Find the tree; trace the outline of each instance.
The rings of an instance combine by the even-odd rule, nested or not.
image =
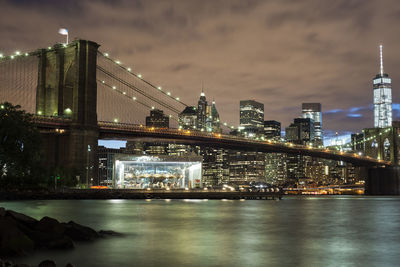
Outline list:
[[[8,188],[29,188],[38,187],[44,180],[42,164],[41,137],[39,132],[34,126],[32,122],[32,115],[23,111],[19,105],[14,106],[10,103],[7,102],[0,104],[0,186]]]

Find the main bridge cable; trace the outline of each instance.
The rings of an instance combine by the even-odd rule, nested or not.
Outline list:
[[[185,106],[186,107],[188,107],[188,105],[176,98],[175,98],[168,93],[167,93],[159,87],[156,86],[150,82],[142,78],[140,74],[137,74],[131,71],[132,70],[128,67],[124,67],[119,61],[116,61],[109,57],[109,55],[100,51],[98,51],[98,55],[99,54],[103,57],[122,69],[129,74],[142,81],[158,91],[169,97],[175,101]],[[228,132],[236,128],[234,126],[230,126],[225,122],[221,124],[221,128],[225,128]],[[177,112],[178,114],[181,112]]]
[[[104,81],[97,79],[98,82],[107,87],[121,94],[121,95],[126,97],[132,100],[136,103],[138,103],[142,105],[151,110],[153,109],[153,107],[146,104],[139,100],[137,100],[137,98],[133,96],[132,97],[127,95],[125,92],[118,89],[109,84],[108,84]],[[173,115],[169,115],[169,119],[170,118],[178,122],[178,121]]]
[[[142,78],[140,74],[137,74],[131,71],[130,68],[127,68],[118,63],[109,57],[107,53],[103,53],[100,51],[98,51],[98,55],[99,54],[125,71],[129,74],[142,81],[148,85],[172,99],[180,104],[185,105],[183,106],[188,107],[188,105],[183,102],[179,99],[175,98],[168,93],[161,89],[161,87],[158,87],[156,86],[152,83]]]
[[[172,111],[177,114],[179,114],[181,111],[170,105],[161,101],[154,97],[146,93],[142,90],[128,82],[118,77],[110,72],[99,66],[97,66],[97,69],[104,73],[106,75],[116,80],[122,84],[139,93],[145,97],[166,108]]]

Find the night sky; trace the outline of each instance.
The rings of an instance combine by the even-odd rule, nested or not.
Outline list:
[[[343,133],[373,126],[372,109],[372,78],[379,72],[378,45],[384,43],[384,68],[393,81],[393,103],[400,103],[400,95],[397,90],[400,79],[400,50],[398,46],[400,42],[400,4],[397,0],[379,1],[358,0],[328,1],[317,0],[235,1],[203,1],[197,0],[161,1],[77,1],[0,1],[0,53],[9,54],[16,50],[29,51],[64,41],[65,37],[58,34],[58,28],[68,28],[71,39],[77,38],[89,39],[101,44],[100,50],[109,54],[156,84],[160,84],[189,105],[197,103],[203,81],[207,100],[215,99],[222,120],[238,125],[239,119],[239,100],[244,99],[254,99],[265,104],[265,119],[281,120],[283,128],[301,114],[301,102],[321,102],[323,110],[323,127],[327,136],[336,130]],[[400,104],[393,104],[394,119],[400,119]]]

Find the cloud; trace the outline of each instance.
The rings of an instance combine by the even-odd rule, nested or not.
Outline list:
[[[396,0],[340,0],[336,1],[296,0],[247,1],[241,0],[194,0],[104,1],[52,1],[48,0],[32,1],[2,1],[2,15],[0,19],[1,53],[8,54],[16,50],[29,51],[63,41],[64,37],[57,34],[58,27],[69,28],[71,40],[76,37],[93,40],[101,44],[101,49],[143,75],[153,83],[170,89],[173,95],[181,96],[181,100],[189,105],[197,103],[203,80],[208,100],[215,99],[222,120],[235,124],[239,123],[239,100],[251,98],[265,104],[265,119],[279,120],[284,128],[301,115],[301,102],[318,102],[322,104],[324,129],[335,131],[356,131],[373,125],[372,102],[372,79],[378,71],[378,44],[383,41],[385,69],[393,80],[393,102],[400,103],[400,95],[395,87],[400,79],[400,51],[396,48],[400,42],[400,28],[392,26],[400,24],[400,9]],[[400,119],[400,104],[393,104],[393,119]]]

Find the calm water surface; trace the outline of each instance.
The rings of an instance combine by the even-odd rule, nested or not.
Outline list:
[[[99,240],[93,243],[78,243],[74,251],[49,251],[39,252],[18,261],[37,265],[42,259],[51,258],[61,265],[71,261],[76,266],[400,266],[400,198],[382,197],[373,197],[333,196],[331,197],[286,197],[280,201],[231,201],[211,200],[207,201],[153,200],[148,202],[140,200],[84,200],[0,202],[0,206],[22,212],[38,219],[46,215],[62,221],[72,220],[97,229],[111,229],[125,234],[125,236]]]

